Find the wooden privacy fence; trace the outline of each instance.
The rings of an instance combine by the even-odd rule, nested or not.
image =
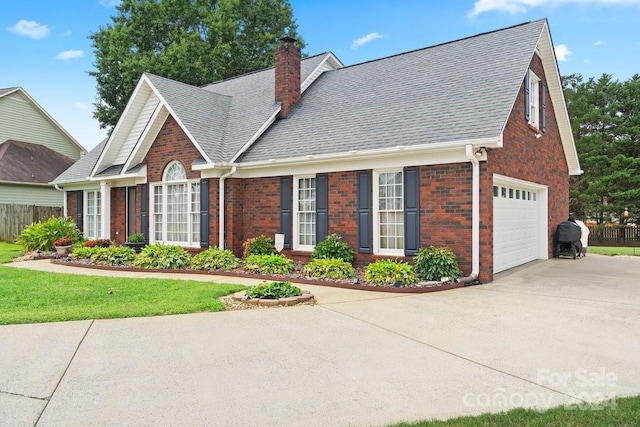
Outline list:
[[[615,226],[613,227],[596,227],[590,228],[589,245],[598,246],[633,246],[640,247],[640,228],[636,227]]]
[[[44,221],[53,216],[62,216],[62,207],[52,207],[28,205],[4,204],[0,204],[0,241],[13,242],[25,227],[37,221]]]

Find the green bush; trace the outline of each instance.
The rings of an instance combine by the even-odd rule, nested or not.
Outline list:
[[[111,246],[109,247],[96,247],[92,248],[93,253],[91,255],[90,259],[92,263],[102,265],[131,265],[136,258],[136,254],[134,250],[125,246]]]
[[[141,252],[136,258],[133,263],[134,266],[144,269],[176,269],[188,267],[190,265],[191,257],[180,245],[164,245],[160,243],[155,244],[144,247]]]
[[[272,238],[263,235],[248,239],[243,243],[243,258],[247,258],[252,255],[266,255],[275,254],[276,250]]]
[[[387,259],[379,259],[368,265],[365,271],[365,281],[369,283],[380,285],[391,285],[396,283],[402,285],[406,285],[419,282],[413,266],[403,261]]]
[[[245,269],[253,273],[270,274],[284,274],[292,272],[294,269],[294,262],[283,255],[270,254],[272,255],[251,255],[245,259],[244,265]]]
[[[355,274],[355,270],[350,263],[340,259],[327,259],[316,259],[304,266],[304,275],[310,277],[332,279],[343,279],[353,277]]]
[[[344,241],[336,234],[332,234],[325,237],[322,242],[318,243],[311,254],[311,259],[340,259],[348,263],[352,263],[354,258],[355,251]]]
[[[71,258],[74,259],[89,259],[98,248],[91,247],[85,246],[77,246],[79,247],[74,247],[74,248],[71,254]]]
[[[191,263],[191,268],[198,270],[232,270],[239,266],[239,261],[230,250],[222,250],[215,246],[209,248],[206,250],[199,253],[192,258]]]
[[[134,233],[127,237],[126,241],[130,243],[143,243],[145,242],[145,238],[143,234],[144,233]]]
[[[245,292],[248,296],[255,299],[276,299],[297,296],[301,295],[301,289],[292,285],[291,282],[272,282],[249,287]]]
[[[74,221],[68,218],[60,217],[53,217],[44,222],[36,222],[26,227],[18,237],[15,242],[27,251],[33,251],[37,250],[46,251],[52,251],[54,248],[54,242],[61,238],[67,237],[74,241],[78,240],[80,233]]]
[[[415,269],[419,277],[424,280],[440,280],[446,277],[452,279],[462,276],[462,272],[458,266],[457,258],[454,252],[450,249],[446,247],[437,247],[431,246],[428,248],[421,248],[418,253],[414,258]]]

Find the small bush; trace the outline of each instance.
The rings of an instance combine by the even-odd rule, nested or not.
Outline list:
[[[89,259],[95,251],[93,247],[80,246],[74,248],[71,254],[71,258],[74,259]]]
[[[164,245],[160,243],[155,244],[144,247],[141,252],[136,258],[133,263],[134,266],[144,269],[175,269],[188,267],[190,265],[191,257],[180,245]]]
[[[325,237],[322,242],[318,243],[311,254],[311,259],[340,259],[348,263],[352,263],[354,258],[355,251],[344,241],[336,234],[332,234]]]
[[[143,243],[145,242],[145,238],[143,233],[134,233],[127,237],[126,241],[130,243]]]
[[[276,250],[272,238],[263,235],[248,239],[243,243],[243,258],[247,258],[252,255],[266,255],[275,254]]]
[[[446,277],[453,279],[461,276],[462,272],[458,266],[457,258],[454,252],[450,249],[446,247],[435,247],[431,246],[428,248],[421,248],[418,253],[414,258],[415,269],[419,277],[424,280],[440,280]]]
[[[37,250],[46,251],[52,251],[54,248],[54,242],[61,238],[68,238],[73,241],[78,240],[80,233],[74,221],[68,218],[60,217],[53,217],[44,222],[36,222],[26,227],[18,237],[15,242],[27,251],[33,251]]]
[[[297,296],[301,295],[301,289],[292,285],[291,282],[271,282],[268,283],[250,287],[245,291],[250,298],[259,299],[276,299]]]
[[[108,247],[95,247],[91,249],[92,253],[90,259],[92,263],[102,265],[131,265],[136,258],[136,254],[134,250],[125,246],[112,246]]]
[[[89,240],[83,243],[84,246],[89,247],[93,247],[106,248],[110,246],[111,246],[111,241],[108,239],[96,239],[94,240]]]
[[[231,270],[235,268],[239,265],[239,261],[230,250],[222,250],[215,246],[209,248],[206,250],[199,253],[192,258],[191,263],[191,268],[199,270]]]
[[[249,272],[264,274],[284,274],[292,272],[294,269],[294,262],[283,255],[270,254],[272,255],[251,255],[245,259],[244,266]]]
[[[413,266],[403,261],[387,259],[379,259],[368,265],[365,271],[365,281],[369,283],[380,285],[388,285],[395,284],[406,285],[419,282]]]
[[[304,275],[310,277],[332,279],[343,279],[353,277],[355,274],[355,270],[350,263],[340,259],[327,259],[316,259],[304,266]]]

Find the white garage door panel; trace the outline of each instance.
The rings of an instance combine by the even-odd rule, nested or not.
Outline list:
[[[494,265],[494,274],[540,258],[540,245],[541,233],[540,209],[541,197],[538,191],[529,189],[508,183],[506,184],[496,183],[494,189],[494,221],[494,247],[493,251]]]

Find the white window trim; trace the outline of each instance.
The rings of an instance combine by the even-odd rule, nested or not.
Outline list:
[[[379,177],[381,173],[398,172],[403,173],[403,169],[381,169],[373,171],[373,215],[373,237],[374,255],[399,256],[405,256],[405,248],[399,249],[380,249],[380,237],[379,198]],[[404,211],[404,193],[403,195],[403,213]],[[404,178],[403,176],[403,194],[404,192]]]
[[[529,124],[534,127],[540,129],[540,84],[541,80],[534,72],[530,70],[529,73],[529,105],[526,107],[529,108]]]
[[[298,217],[298,207],[299,181],[300,179],[316,178],[316,174],[310,174],[308,175],[299,175],[293,176],[293,217],[292,238],[293,250],[307,252],[311,252],[315,249],[315,245],[301,245],[299,241],[299,232],[298,228],[299,224]],[[315,213],[317,222],[317,206]],[[316,182],[316,193],[317,191],[317,180]]]
[[[191,207],[191,185],[195,183],[200,184],[200,179],[192,179],[168,181],[164,181],[166,173],[173,164],[181,162],[173,161],[166,166],[162,176],[163,182],[150,183],[150,190],[148,195],[149,217],[149,225],[150,229],[149,236],[150,243],[161,243],[169,245],[179,245],[184,247],[195,248],[201,247],[199,239],[195,242],[191,240],[193,235],[193,225]],[[154,200],[155,188],[162,187],[162,236],[168,236],[167,223],[167,187],[175,184],[187,184],[187,203],[189,207],[187,212],[188,220],[188,227],[187,231],[188,241],[180,241],[158,240],[155,237],[156,228],[154,217],[156,213]]]
[[[83,192],[83,232],[86,238],[91,239],[99,239],[102,234],[102,216],[104,213],[104,202],[101,196],[101,188],[92,188],[90,189],[85,189]],[[95,193],[96,195],[101,197],[100,203],[101,207],[100,218],[99,222],[95,217],[95,229],[96,235],[94,236],[88,234],[87,232],[88,220],[89,216],[88,211],[88,193]],[[94,218],[96,215],[94,212]]]

